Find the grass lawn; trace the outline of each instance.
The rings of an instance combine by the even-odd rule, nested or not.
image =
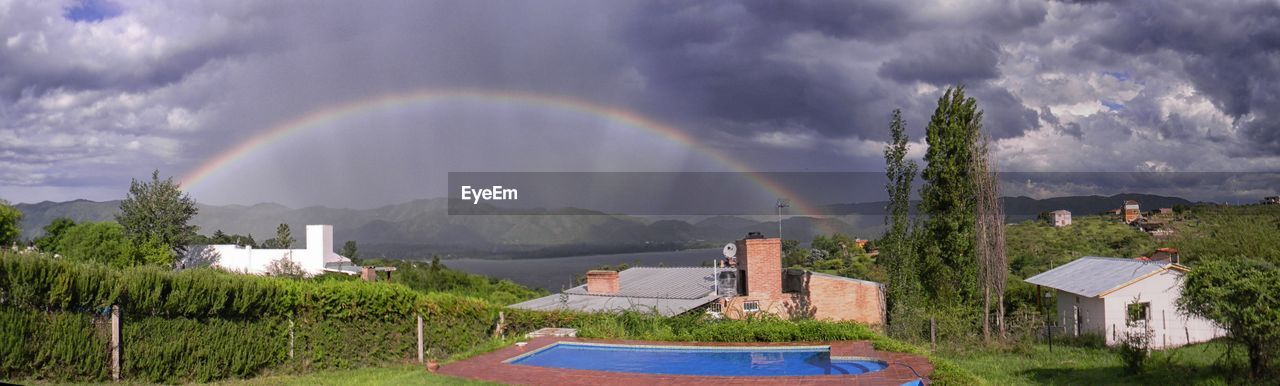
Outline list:
[[[470,380],[428,373],[420,365],[404,365],[384,368],[365,368],[350,370],[339,370],[323,371],[298,375],[286,375],[257,377],[250,379],[218,382],[211,385],[244,386],[269,385],[495,385],[491,383]]]
[[[1115,384],[1152,385],[1195,384],[1237,384],[1247,381],[1246,355],[1242,348],[1234,348],[1230,359],[1223,359],[1228,347],[1225,343],[1213,342],[1154,352],[1140,374],[1126,374],[1119,356],[1110,349],[1064,346],[1055,344],[1051,354],[1047,345],[1041,344],[1003,349],[958,349],[940,350],[938,354],[973,372],[991,384],[1002,385],[1036,384],[1087,385]]]

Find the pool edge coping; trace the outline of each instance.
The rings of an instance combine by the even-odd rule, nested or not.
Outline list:
[[[569,341],[556,341],[528,352],[522,353],[508,358],[500,362],[506,364],[519,365],[518,361],[562,345],[569,346],[579,346],[602,347],[659,349],[693,351],[701,350],[710,351],[737,351],[754,352],[766,350],[771,351],[795,351],[826,350],[829,354],[833,351],[831,345],[790,345],[778,346],[760,345],[724,346],[696,345],[700,342],[688,342],[696,344],[686,345],[654,345],[615,343],[608,343]],[[851,361],[864,361],[877,362],[887,367],[891,364],[883,359],[866,356],[845,356],[829,355],[830,360]]]

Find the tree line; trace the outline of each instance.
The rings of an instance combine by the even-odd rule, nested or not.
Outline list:
[[[120,204],[120,212],[113,221],[79,223],[67,217],[57,218],[43,228],[44,234],[30,242],[31,246],[42,252],[53,254],[72,260],[97,262],[116,267],[147,265],[173,267],[191,245],[233,244],[257,248],[290,249],[297,243],[288,224],[279,224],[275,237],[258,243],[252,235],[228,234],[218,229],[210,236],[198,234],[198,228],[189,221],[199,212],[196,202],[169,177],[161,179],[157,169],[152,174],[150,180],[132,180],[126,197]],[[19,221],[23,218],[20,211],[0,200],[0,245],[17,247],[20,236]],[[358,247],[353,239],[343,245],[340,254],[354,260],[358,258]]]

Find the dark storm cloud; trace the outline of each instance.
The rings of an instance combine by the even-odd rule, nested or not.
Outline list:
[[[905,52],[900,56],[884,63],[879,69],[880,75],[903,83],[919,81],[944,87],[956,84],[972,84],[997,77],[999,73],[997,68],[999,51],[999,46],[988,36],[973,37],[932,41],[926,49]]]
[[[653,3],[640,11],[622,31],[622,37],[632,48],[642,74],[646,79],[662,109],[685,112],[691,119],[712,122],[719,120],[730,124],[775,126],[782,128],[795,125],[833,135],[847,133],[857,114],[857,106],[874,99],[869,93],[868,86],[874,86],[875,79],[849,79],[837,69],[824,65],[810,66],[781,58],[770,58],[794,34],[809,32],[845,37],[864,32],[854,20],[837,18],[842,13],[785,11],[775,19],[761,13],[779,6],[761,3],[749,7],[734,3]],[[819,23],[811,24],[802,22],[816,15]],[[865,30],[875,30],[875,25],[867,25]],[[877,13],[894,13],[883,9]]]
[[[634,112],[675,127],[750,164],[797,170],[880,169],[889,112],[901,107],[915,144],[945,87],[961,83],[978,100],[999,161],[1020,170],[1275,170],[1280,168],[1280,17],[1276,2],[1058,2],[1003,0],[954,2],[890,1],[599,2],[573,1],[514,3],[449,1],[352,3],[317,1],[182,3],[117,1],[119,11],[66,19],[68,3],[14,2],[0,18],[0,195],[11,186],[77,186],[74,181],[106,181],[96,191],[121,190],[129,178],[157,168],[177,176],[266,128],[330,106],[392,93],[449,88],[510,90],[578,99]],[[597,138],[584,135],[608,130],[608,123],[570,114],[480,104],[362,117],[352,131],[334,132],[301,151],[284,145],[243,176],[275,190],[218,194],[236,201],[295,200],[305,204],[370,205],[361,194],[340,189],[289,189],[337,174],[360,182],[334,181],[335,186],[380,185],[412,197],[432,173],[474,166],[450,161],[490,150],[479,169],[523,167],[550,170],[602,165],[619,169],[713,168],[694,152],[669,154],[656,165],[650,149],[619,145],[649,137],[632,127]],[[321,153],[336,171],[326,174],[299,160]],[[495,144],[513,137],[526,141],[510,149]]]

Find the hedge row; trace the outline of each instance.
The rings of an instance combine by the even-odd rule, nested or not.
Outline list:
[[[123,376],[128,379],[153,382],[209,381],[231,377],[244,378],[267,372],[359,367],[416,359],[416,315],[423,315],[425,344],[447,354],[467,351],[487,340],[499,308],[482,300],[441,293],[421,293],[396,284],[355,281],[309,281],[234,274],[208,269],[177,272],[145,267],[121,269],[31,255],[0,253],[0,377],[7,379],[108,380],[109,306],[120,305],[123,317]],[[291,332],[293,337],[293,357],[289,355]]]
[[[204,318],[259,318],[269,316],[323,315],[327,318],[399,320],[419,312],[474,312],[491,308],[483,302],[464,297],[441,295],[425,295],[401,285],[371,284],[358,281],[308,281],[234,274],[211,269],[201,269],[176,272],[155,267],[137,267],[122,269],[30,255],[6,253],[0,256],[0,301],[7,305],[37,310],[56,311],[99,312],[113,305],[120,305],[126,314],[171,317]]]

